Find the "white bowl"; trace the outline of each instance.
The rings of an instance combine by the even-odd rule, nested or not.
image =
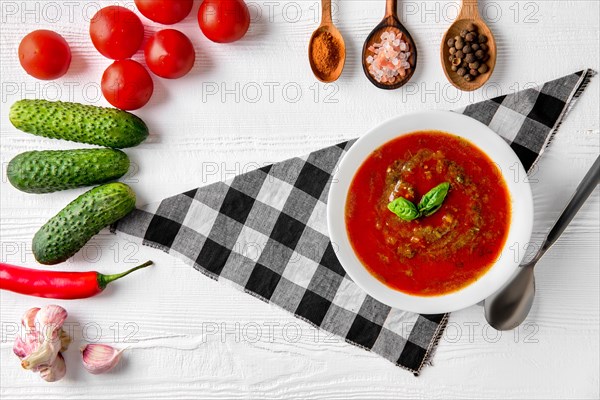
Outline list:
[[[465,308],[483,300],[501,288],[516,271],[525,253],[525,247],[530,238],[533,224],[533,200],[526,173],[519,159],[507,143],[487,126],[467,116],[453,112],[437,111],[428,111],[395,117],[381,124],[360,138],[349,150],[341,162],[332,182],[328,198],[327,219],[330,236],[339,261],[353,281],[372,297],[385,304],[403,310],[428,314],[443,313]],[[511,218],[506,242],[496,263],[479,279],[460,290],[443,295],[426,297],[407,294],[388,287],[368,272],[356,255],[349,240],[345,222],[345,205],[350,184],[357,170],[373,151],[393,139],[411,132],[437,130],[447,132],[464,138],[477,146],[497,164],[506,183],[511,198]]]

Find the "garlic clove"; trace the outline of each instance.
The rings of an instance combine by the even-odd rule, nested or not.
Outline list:
[[[122,353],[125,349],[120,350],[104,344],[89,344],[81,348],[81,350],[84,368],[89,372],[93,374],[99,374],[107,372],[114,368],[119,362]]]
[[[33,351],[29,347],[25,341],[19,336],[17,336],[13,345],[13,350],[14,354],[18,356],[20,359],[24,358]]]
[[[46,332],[49,330],[53,332],[58,331],[63,325],[68,315],[67,311],[63,308],[57,305],[48,305],[43,307],[39,310],[35,316],[35,323],[39,325],[37,325],[37,329],[42,332]]]
[[[41,342],[41,338],[36,328],[35,320],[36,316],[40,309],[39,307],[35,307],[26,311],[21,318],[21,323],[23,330],[15,340],[13,347],[13,351],[18,357],[22,359],[28,356],[32,353],[37,350]]]
[[[17,336],[14,343],[13,347],[13,351],[18,357],[22,359],[28,356],[39,348],[40,344],[40,337],[37,331],[33,330],[32,331],[26,332],[21,336]]]
[[[26,311],[24,315],[22,316],[21,321],[22,327],[26,328],[27,329],[32,330],[36,328],[35,324],[35,320],[36,316],[40,310],[40,308],[39,307],[35,307]]]
[[[39,370],[41,378],[48,382],[53,382],[57,381],[61,379],[65,376],[66,372],[66,364],[64,359],[61,353],[58,354],[55,360],[50,366],[44,366]]]

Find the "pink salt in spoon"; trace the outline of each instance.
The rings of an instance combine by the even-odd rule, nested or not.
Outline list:
[[[386,11],[383,19],[371,32],[366,39],[363,46],[362,59],[363,70],[369,81],[379,88],[387,90],[397,89],[407,83],[411,78],[416,68],[417,62],[417,49],[412,37],[408,31],[400,22],[397,13],[397,0],[386,0]],[[392,32],[396,34],[401,33],[401,40],[406,44],[407,50],[410,54],[406,60],[410,67],[404,71],[404,74],[399,74],[386,82],[379,80],[374,75],[371,68],[373,64],[369,63],[370,57],[376,58],[377,56],[372,50],[378,43],[382,42],[382,34],[385,32]],[[396,62],[400,63],[403,61],[391,59],[392,64]],[[381,68],[375,68],[375,70],[381,70]]]

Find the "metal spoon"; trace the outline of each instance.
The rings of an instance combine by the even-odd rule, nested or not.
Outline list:
[[[416,68],[417,62],[417,49],[412,37],[406,28],[401,23],[398,17],[397,10],[397,0],[386,0],[386,11],[383,19],[369,34],[364,43],[362,53],[362,60],[363,70],[369,81],[379,88],[387,90],[397,89],[407,83],[411,78]],[[379,41],[381,35],[385,30],[389,30],[402,33],[403,39],[408,45],[411,56],[407,59],[411,67],[405,77],[391,83],[380,83],[371,75],[367,61],[367,57],[372,54],[368,49],[372,44]]]
[[[569,203],[547,236],[544,243],[532,260],[522,266],[513,279],[497,292],[485,300],[484,305],[486,319],[491,326],[498,330],[510,330],[520,325],[526,318],[530,310],[535,294],[534,267],[539,260],[560,236],[600,181],[600,158],[599,156],[579,185]]]
[[[340,32],[333,23],[331,12],[331,0],[321,0],[322,10],[322,14],[320,26],[314,31],[309,41],[308,54],[310,66],[316,78],[320,81],[326,83],[332,82],[338,79],[341,74],[344,67],[346,54],[346,49],[344,40]],[[324,32],[328,32],[339,45],[339,61],[337,66],[331,73],[327,74],[317,68],[313,58],[313,47],[315,38]]]

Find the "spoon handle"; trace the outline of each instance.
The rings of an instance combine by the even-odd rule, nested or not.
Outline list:
[[[386,7],[385,18],[389,17],[393,17],[397,15],[397,0],[386,0]]]
[[[461,8],[459,13],[459,17],[456,19],[478,19],[479,17],[478,4],[478,0],[462,0]]]
[[[321,14],[322,18],[321,19],[321,25],[328,25],[332,24],[331,4],[331,0],[321,0],[322,10]]]
[[[550,231],[540,251],[543,253],[554,244],[554,243],[560,236],[592,192],[600,181],[600,155],[578,186],[573,196],[570,201],[553,227]]]

